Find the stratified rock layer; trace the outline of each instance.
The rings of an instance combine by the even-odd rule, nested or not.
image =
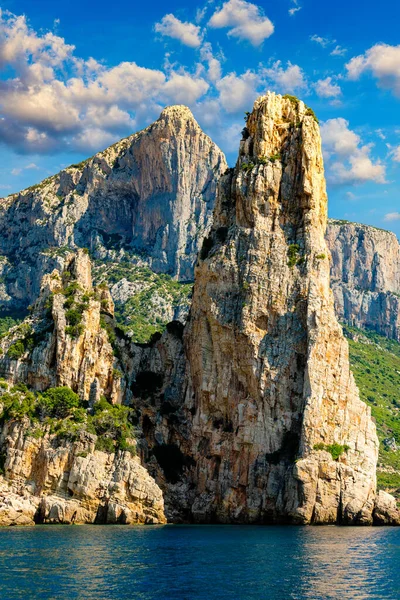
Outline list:
[[[190,444],[192,457],[197,462],[192,474],[196,497],[190,511],[197,521],[249,522],[286,521],[305,523],[371,523],[375,499],[375,471],[378,443],[369,408],[361,401],[349,367],[348,346],[336,319],[330,287],[328,252],[324,238],[327,215],[327,202],[319,128],[312,114],[303,103],[271,94],[257,100],[248,121],[236,168],[221,181],[212,232],[204,244],[198,268],[189,323],[185,336],[189,381],[186,394],[186,406],[193,415]],[[340,445],[342,452],[337,461],[324,448],[336,444]]]
[[[14,308],[19,305],[25,307],[37,299],[41,279],[44,274],[63,267],[63,258],[68,249],[89,248],[96,258],[119,261],[123,258],[129,260],[132,253],[140,254],[155,271],[169,274],[180,280],[192,280],[194,263],[204,235],[209,230],[218,179],[227,167],[224,155],[208,136],[203,133],[189,109],[183,106],[173,106],[165,109],[158,120],[143,131],[124,139],[80,164],[72,166],[28,189],[0,200],[0,272],[3,281],[0,285],[0,306]]]
[[[326,238],[332,257],[331,270],[331,284],[334,295],[336,312],[339,319],[353,326],[372,329],[385,336],[400,341],[400,245],[395,234],[361,224],[329,220]]]
[[[29,422],[10,422],[2,429],[0,441],[5,451],[6,459],[4,469],[6,479],[0,476],[0,525],[32,525],[36,523],[91,523],[152,524],[165,522],[163,496],[160,489],[139,461],[128,452],[109,454],[95,450],[96,435],[84,434],[75,442],[60,443],[54,435],[47,434],[39,440],[29,436]]]

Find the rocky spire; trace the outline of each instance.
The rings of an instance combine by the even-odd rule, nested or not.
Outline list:
[[[193,415],[192,450],[196,465],[193,476],[197,492],[192,509],[194,519],[244,522],[285,521],[304,523],[372,523],[376,486],[375,477],[378,443],[369,408],[361,401],[349,367],[348,346],[335,316],[330,283],[328,253],[324,237],[327,217],[327,200],[318,121],[312,111],[296,98],[269,93],[257,100],[247,121],[236,167],[221,180],[211,235],[205,240],[197,269],[191,315],[185,338],[190,383],[185,402]]]
[[[14,383],[23,382],[37,390],[43,390],[51,386],[68,386],[80,395],[81,399],[92,403],[100,399],[100,395],[105,395],[114,403],[122,402],[125,390],[124,381],[118,369],[119,365],[109,338],[114,309],[113,301],[107,288],[103,287],[94,289],[92,285],[90,258],[84,250],[78,250],[76,254],[70,252],[65,258],[63,271],[55,270],[43,278],[39,299],[32,308],[32,314],[21,324],[11,330],[0,342],[0,373],[7,380]]]

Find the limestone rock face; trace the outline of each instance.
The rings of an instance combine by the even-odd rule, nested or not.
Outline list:
[[[32,316],[26,319],[21,325],[14,328],[1,340],[0,375],[12,383],[23,382],[37,390],[43,390],[49,387],[60,386],[68,386],[80,395],[83,400],[94,402],[104,393],[114,402],[121,403],[124,392],[122,380],[114,374],[118,371],[118,362],[114,355],[107,332],[101,325],[101,320],[105,321],[113,317],[113,303],[108,289],[92,288],[90,259],[82,249],[75,254],[71,253],[65,257],[63,271],[54,271],[43,278],[40,296],[33,309]],[[80,324],[69,325],[69,318],[73,324],[80,318]],[[21,348],[20,352],[15,355],[15,348]]]
[[[125,524],[136,523],[165,523],[163,496],[160,489],[137,458],[132,457],[129,452],[110,454],[94,450],[96,437],[86,433],[76,442],[56,443],[55,436],[48,434],[39,440],[27,436],[27,424],[23,422],[8,422],[1,433],[1,441],[7,457],[4,467],[6,481],[0,477],[0,525],[31,525],[35,523],[117,523]]]
[[[330,283],[328,252],[324,238],[327,215],[327,202],[319,128],[313,116],[303,103],[269,93],[257,100],[249,117],[236,168],[222,179],[217,200],[212,231],[203,246],[195,276],[194,296],[185,341],[188,369],[185,404],[193,416],[188,446],[196,463],[192,476],[196,495],[190,510],[194,519],[200,521],[247,522],[288,521],[302,523],[371,523],[375,497],[375,466],[377,461],[378,443],[369,408],[361,401],[349,367],[348,347],[335,316]],[[342,453],[336,461],[326,448],[338,444]]]
[[[380,334],[400,341],[400,245],[395,234],[368,226],[352,223],[329,220],[326,238],[332,256],[331,271],[331,283],[335,301],[335,308],[339,319],[357,327],[364,327],[376,330]]]
[[[400,525],[399,515],[399,511],[396,500],[393,496],[382,490],[380,490],[377,496],[375,509],[374,512],[374,522],[379,525]]]
[[[55,268],[61,269],[66,251],[78,247],[89,248],[96,258],[119,261],[124,258],[129,260],[132,253],[140,254],[155,271],[169,274],[179,280],[192,280],[194,263],[204,235],[209,229],[214,203],[217,181],[227,167],[224,155],[208,136],[203,133],[189,109],[183,106],[172,106],[164,110],[157,121],[144,130],[125,139],[78,165],[74,165],[28,189],[0,200],[0,271],[5,283],[0,286],[0,302],[5,307],[26,306],[37,299],[41,277]]]

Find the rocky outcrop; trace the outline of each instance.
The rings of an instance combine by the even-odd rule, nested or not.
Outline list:
[[[191,513],[196,521],[247,522],[288,521],[298,523],[371,523],[373,518],[378,441],[369,408],[361,401],[349,367],[348,346],[336,319],[330,287],[328,252],[324,238],[327,214],[327,201],[319,129],[312,111],[296,99],[269,94],[256,101],[253,112],[249,117],[236,168],[221,180],[211,235],[204,243],[195,277],[194,295],[185,341],[188,365],[185,405],[193,416],[189,442],[185,442],[186,452],[193,456],[192,484],[195,488]]]
[[[332,256],[331,271],[331,283],[335,301],[335,308],[339,319],[353,326],[375,330],[380,334],[400,341],[400,245],[394,233],[364,225],[342,221],[329,220],[326,238]]]
[[[111,454],[94,450],[96,436],[82,435],[78,441],[61,443],[54,435],[47,434],[39,439],[29,436],[29,422],[9,422],[3,429],[0,440],[7,456],[4,466],[5,480],[0,476],[0,525],[31,525],[37,523],[91,523],[152,524],[165,522],[163,496],[160,489],[137,458],[126,452]]]
[[[95,258],[111,261],[145,261],[155,272],[167,273],[180,280],[192,280],[194,263],[203,238],[210,226],[217,182],[227,166],[223,153],[202,131],[188,108],[181,106],[172,106],[164,110],[158,120],[146,129],[125,139],[78,165],[74,165],[22,192],[0,200],[0,275],[3,282],[0,288],[1,305],[7,308],[25,307],[37,299],[41,279],[44,274],[63,267],[65,254],[76,247],[89,248]]]
[[[32,310],[32,315],[1,339],[0,373],[3,377],[0,384],[0,475],[0,525],[27,525],[37,523],[165,523],[163,492],[136,456],[136,440],[131,436],[132,428],[122,412],[115,414],[109,411],[129,398],[121,365],[117,357],[116,336],[113,321],[113,303],[109,292],[105,287],[95,288],[92,284],[90,259],[85,251],[79,249],[76,254],[67,254],[62,272],[54,271],[43,278],[40,295]],[[81,404],[71,413],[65,403],[58,407],[59,414],[47,414],[45,406],[40,407],[40,396],[32,394],[49,389],[75,391]],[[103,403],[97,421],[100,432],[88,418],[89,412],[95,415],[99,403]],[[109,440],[108,451],[102,451],[101,439],[104,435]],[[122,435],[130,438],[121,444],[117,438]],[[16,384],[26,383],[31,391]],[[116,439],[110,439],[111,432]]]
[[[77,254],[68,254],[64,260],[64,268],[61,272],[56,270],[43,278],[40,296],[33,308],[32,316],[28,318],[20,325],[12,329],[0,342],[0,375],[8,381],[14,383],[23,382],[36,390],[43,390],[49,387],[60,386],[67,386],[79,394],[82,399],[92,403],[99,399],[101,395],[106,395],[115,403],[120,403],[124,395],[123,381],[119,375],[118,364],[107,331],[107,323],[113,317],[113,304],[109,291],[105,288],[92,288],[90,259],[85,251],[79,249]]]
[[[396,499],[385,491],[380,490],[377,495],[375,508],[373,518],[374,516],[374,523],[378,525],[400,525],[399,513],[399,509],[397,505]]]
[[[165,516],[171,522],[277,523],[395,524],[400,517],[392,497],[376,493],[377,436],[369,408],[361,401],[349,367],[348,346],[335,316],[330,281],[329,253],[325,240],[327,205],[319,129],[313,112],[295,98],[270,94],[257,100],[247,121],[236,167],[224,175],[220,182],[212,227],[201,248],[195,274],[193,298],[187,325],[173,320],[162,336],[156,333],[148,343],[135,344],[114,325],[112,301],[105,287],[92,289],[89,261],[84,251],[63,256],[64,269],[46,276],[32,315],[0,342],[4,354],[0,366],[8,382],[25,382],[38,391],[52,385],[68,385],[89,403],[88,411],[78,408],[69,413],[80,433],[71,439],[55,433],[45,419],[39,436],[29,429],[31,424],[18,417],[26,405],[3,394],[5,420],[2,431],[0,463],[9,486],[9,495],[0,479],[0,519],[9,524],[20,519],[41,522],[163,522]],[[101,432],[118,412],[114,425],[121,439],[111,441],[113,452],[100,452]],[[134,458],[130,444],[133,422],[137,429]],[[131,421],[119,421],[129,409]],[[6,393],[19,395],[18,386]]]

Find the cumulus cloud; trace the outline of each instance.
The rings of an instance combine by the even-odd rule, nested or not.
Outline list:
[[[3,76],[0,80],[0,140],[21,152],[52,152],[60,148],[64,150],[96,150],[135,129],[137,123],[136,114],[153,113],[160,107],[160,103],[194,103],[208,91],[209,85],[198,72],[192,74],[180,69],[169,68],[167,72],[142,67],[133,62],[123,62],[110,68],[92,59],[84,60],[74,56],[74,47],[53,33],[38,33],[30,28],[25,18],[0,11],[0,66],[3,70]],[[210,67],[214,78],[218,77],[217,64],[209,56]],[[11,74],[7,77],[7,68]]]
[[[385,174],[385,166],[378,160],[374,161],[371,157],[372,144],[363,144],[360,136],[350,129],[348,121],[342,118],[331,119],[322,124],[321,131],[324,149],[324,154],[327,161],[328,169],[328,180],[332,185],[350,184],[352,185],[364,183],[370,181],[381,184],[386,183]]]
[[[221,58],[215,57],[213,53],[211,43],[205,43],[202,47],[200,52],[201,60],[208,64],[208,78],[214,83],[221,79],[222,71],[221,62]]]
[[[183,44],[190,47],[195,48],[200,47],[202,40],[201,27],[189,22],[183,22],[178,19],[172,14],[168,14],[163,17],[161,22],[155,24],[155,31],[163,36],[172,38],[178,40]]]
[[[400,162],[400,146],[395,147],[392,152],[392,157],[393,161],[398,162]]]
[[[392,213],[387,213],[384,218],[384,221],[388,222],[392,222],[400,220],[400,212],[390,212]]]
[[[230,73],[215,84],[219,92],[219,98],[222,106],[228,113],[232,113],[247,110],[252,107],[257,95],[257,88],[260,83],[260,76],[252,71],[249,71],[237,77],[236,73]]]
[[[307,87],[306,79],[303,70],[298,65],[294,65],[288,62],[286,70],[282,65],[281,61],[276,61],[271,67],[264,70],[264,75],[269,82],[280,92],[292,92],[304,89]]]
[[[241,40],[248,40],[253,46],[258,46],[262,44],[264,40],[272,35],[274,31],[274,26],[270,20],[264,15],[260,7],[244,0],[230,0],[224,3],[221,9],[214,12],[208,24],[213,28],[229,28],[228,36],[235,37]]]
[[[400,96],[400,45],[396,46],[381,43],[372,47],[363,54],[352,58],[346,65],[349,80],[357,80],[365,73],[370,73],[378,81],[378,85],[384,88],[392,90],[395,95]]]
[[[33,154],[73,151],[91,154],[144,126],[152,119],[157,117],[164,105],[176,103],[189,105],[215,139],[228,151],[237,146],[237,138],[243,126],[242,111],[251,110],[255,98],[269,88],[283,93],[306,89],[307,83],[302,69],[297,65],[278,61],[243,72],[223,73],[224,56],[221,50],[215,51],[210,43],[203,42],[198,46],[197,61],[190,70],[167,60],[161,69],[145,68],[133,62],[124,61],[111,67],[92,58],[85,59],[75,56],[75,49],[54,33],[39,32],[32,29],[24,18],[0,12],[0,66],[2,73],[0,80],[0,142],[21,153]],[[262,42],[268,29],[272,34],[273,26],[256,5],[242,0],[229,0],[216,11],[214,2],[206,3],[215,27],[222,27],[225,22],[230,29],[229,34],[241,39],[248,39],[256,45]],[[160,22],[179,26],[183,23],[164,19]],[[190,31],[202,35],[199,28]]]
[[[318,96],[324,98],[335,98],[339,97],[342,93],[341,89],[339,85],[333,82],[332,77],[328,77],[317,81],[314,85],[315,90]]]
[[[168,100],[180,104],[192,104],[207,92],[209,85],[205,80],[200,77],[193,77],[184,72],[180,73],[173,72],[164,86],[163,91]]]

